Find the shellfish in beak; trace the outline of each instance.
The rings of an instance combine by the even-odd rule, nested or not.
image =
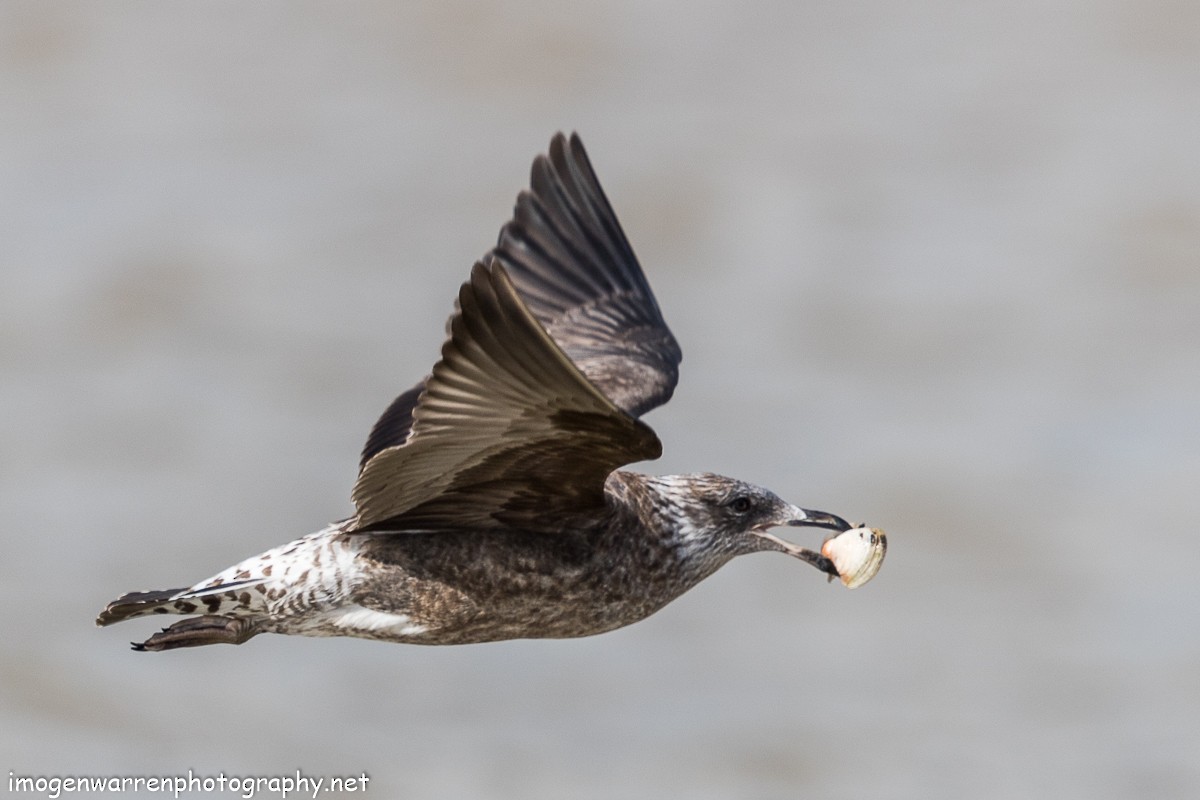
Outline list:
[[[887,551],[887,539],[885,533],[879,529],[863,527],[856,527],[825,540],[820,552],[834,564],[841,582],[849,589],[854,589],[870,581],[879,571]]]

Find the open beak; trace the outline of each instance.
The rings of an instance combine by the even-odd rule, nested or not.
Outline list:
[[[795,557],[812,565],[832,578],[841,576],[832,560],[820,553],[791,543],[777,537],[764,530],[758,530],[753,532],[766,541],[767,545],[764,549],[779,551]],[[790,526],[808,526],[825,528],[840,532],[853,528],[846,520],[829,513],[791,506],[789,518],[778,523]]]

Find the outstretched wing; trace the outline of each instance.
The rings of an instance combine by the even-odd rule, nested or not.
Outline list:
[[[666,324],[644,274],[597,179],[579,137],[573,134],[568,141],[561,133],[552,140],[548,156],[538,156],[531,170],[531,189],[519,194],[512,220],[503,227],[493,254],[507,269],[523,300],[549,333],[589,380],[619,407],[636,417],[668,401],[677,383],[681,350]]]
[[[496,258],[475,264],[470,280],[463,285],[442,354],[407,416],[410,430],[403,443],[380,450],[364,464],[352,495],[357,509],[354,529],[391,531],[514,526],[538,529],[564,517],[601,508],[605,478],[620,465],[661,455],[661,444],[651,429],[612,403],[585,377],[534,318]]]
[[[522,300],[555,342],[589,381],[616,406],[636,417],[668,401],[677,382],[681,352],[662,315],[643,272],[596,177],[579,137],[559,134],[552,139],[549,154],[537,157],[531,170],[531,189],[519,194],[512,219],[502,228],[497,245],[489,254],[505,267]],[[403,444],[411,433],[413,412],[425,382],[397,397],[374,426],[362,453],[361,466],[383,449]]]

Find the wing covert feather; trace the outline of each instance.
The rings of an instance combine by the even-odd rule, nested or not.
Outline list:
[[[603,506],[603,485],[609,473],[627,463],[659,456],[662,446],[652,430],[613,404],[584,376],[530,313],[498,260],[477,263],[459,295],[459,309],[450,323],[450,338],[410,413],[411,431],[402,443],[378,451],[364,463],[352,495],[357,509],[356,529],[400,530],[512,526],[541,527],[560,515],[583,513]]]

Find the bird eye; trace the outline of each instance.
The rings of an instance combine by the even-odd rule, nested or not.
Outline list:
[[[736,513],[743,514],[749,511],[752,506],[752,502],[750,498],[744,495],[739,495],[730,502],[729,507]]]

